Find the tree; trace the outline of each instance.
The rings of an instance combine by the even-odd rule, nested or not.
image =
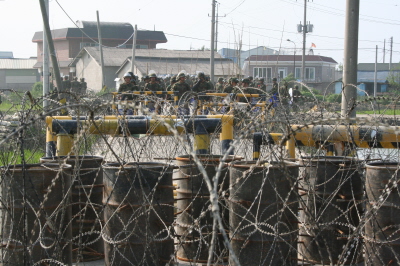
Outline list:
[[[400,66],[391,70],[387,78],[390,88],[393,89],[397,90],[400,89]]]

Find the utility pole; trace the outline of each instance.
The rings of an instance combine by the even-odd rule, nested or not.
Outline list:
[[[374,97],[378,96],[376,95],[377,91],[377,68],[378,52],[378,45],[376,45],[376,51],[375,62],[374,77]]]
[[[215,7],[216,1],[214,0],[212,0],[212,10],[211,29],[211,46],[210,50],[211,54],[210,63],[210,80],[213,85],[214,83],[214,49],[215,25]]]
[[[304,17],[303,34],[303,41],[302,58],[302,70],[301,79],[303,83],[305,79],[305,59],[306,35],[307,31],[306,18],[307,4],[307,0],[304,0]]]
[[[344,54],[343,75],[344,91],[343,89],[341,108],[341,114],[343,118],[356,118],[356,113],[354,109],[349,113],[349,109],[351,108],[351,104],[356,101],[357,95],[356,87],[357,83],[357,75],[358,53],[358,45],[359,23],[359,16],[360,0],[346,0],[346,14],[345,31]]]
[[[51,59],[53,71],[55,78],[56,82],[57,90],[60,93],[62,90],[62,85],[59,68],[57,59],[53,42],[50,28],[48,20],[48,15],[46,10],[46,6],[44,0],[39,0],[42,16],[44,26],[47,38],[48,45],[50,57]]]
[[[220,3],[216,2],[217,4],[216,9],[217,7],[216,16],[216,26],[215,41],[215,50],[218,51],[217,47],[218,45],[218,22],[219,24],[218,18],[221,17],[226,17],[226,13],[224,16],[219,16],[218,13],[218,8],[219,4]]]
[[[43,96],[46,97],[48,96],[50,88],[50,81],[49,60],[49,50],[47,37],[45,27],[43,29],[43,67],[42,71],[43,83]],[[49,17],[49,0],[45,0],[44,3],[46,11],[47,17],[48,19]],[[46,107],[48,106],[48,102],[47,99],[43,98],[43,108],[46,112]]]
[[[385,49],[386,43],[386,39],[384,39],[383,53],[383,63],[385,63],[385,51],[386,47]]]
[[[99,46],[100,53],[101,67],[101,78],[102,82],[101,89],[102,90],[105,85],[104,68],[104,62],[102,46],[101,28],[100,24],[99,15],[99,11],[96,11],[97,17],[98,36]]]
[[[393,43],[393,37],[391,37],[390,40],[390,57],[389,70],[391,70],[392,60]]]
[[[131,67],[131,72],[134,73],[135,56],[136,45],[137,35],[137,25],[135,24],[133,40],[132,52]]]

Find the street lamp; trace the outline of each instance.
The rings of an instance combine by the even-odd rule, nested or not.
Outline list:
[[[288,42],[292,42],[293,43],[295,48],[294,51],[294,67],[292,68],[294,68],[293,72],[294,76],[294,78],[296,78],[295,67],[295,60],[296,50],[296,46],[295,42],[294,42],[289,39],[287,39]]]

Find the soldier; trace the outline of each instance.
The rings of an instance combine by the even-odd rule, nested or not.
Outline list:
[[[192,87],[192,91],[199,93],[199,92],[210,91],[212,90],[212,87],[210,83],[206,81],[205,73],[201,72],[199,73],[198,74],[198,80],[196,84]]]
[[[63,92],[70,92],[71,88],[71,83],[69,79],[69,76],[65,75],[67,76],[64,76],[64,80],[62,82]]]
[[[134,85],[131,83],[132,75],[128,72],[123,75],[124,83],[120,84],[118,91],[118,93],[126,93],[128,94],[123,94],[118,97],[122,100],[133,100],[133,95],[128,93],[130,92],[137,91],[139,90],[138,86]],[[123,114],[125,111],[127,115],[132,115],[134,110],[125,108],[126,109],[119,109],[119,113],[122,114]]]
[[[157,76],[155,73],[151,73],[148,77],[150,78],[150,80],[149,82],[145,84],[144,91],[151,91],[153,92],[160,91],[162,90],[160,85],[161,84],[157,83]],[[149,101],[148,106],[150,110],[155,109],[156,113],[159,114],[161,113],[161,105],[159,104],[155,104],[154,102],[150,102]],[[159,98],[161,98],[164,96],[162,95],[155,95]]]
[[[179,73],[177,77],[177,81],[172,87],[173,92],[174,90],[174,95],[178,96],[179,99],[181,99],[182,95],[186,92],[191,91],[189,84],[186,83],[186,78],[185,74],[181,72],[182,73]],[[185,101],[182,112],[184,114],[189,114],[189,112],[188,101]]]
[[[224,88],[224,81],[222,77],[220,77],[215,85],[215,91],[218,92],[223,92]]]
[[[278,91],[279,87],[277,82],[277,78],[273,78],[272,81],[272,88],[270,92],[271,95],[274,95],[278,93]]]
[[[266,86],[264,82],[265,81],[264,78],[260,78],[258,82],[257,89],[258,87],[258,89],[257,93],[259,94],[266,93]]]
[[[77,94],[81,94],[80,91],[80,85],[81,85],[79,81],[78,83],[78,78],[76,77],[74,77],[72,82],[71,83],[71,93]]]
[[[249,83],[249,87],[255,87],[255,82],[254,84],[253,77],[251,76],[248,77]]]
[[[81,94],[84,94],[82,95],[86,94],[87,87],[87,83],[85,82],[85,78],[81,78],[80,81],[80,86]]]
[[[177,82],[177,78],[175,75],[171,78],[170,79],[170,84],[167,86],[166,91],[173,91],[172,89],[173,85]]]
[[[239,82],[237,78],[231,78],[229,81],[229,82],[228,86],[225,87],[223,92],[226,93],[236,93],[238,91],[237,88],[236,88]]]
[[[139,86],[140,90],[141,90],[143,91],[145,87],[146,84],[150,81],[150,77],[147,75],[145,76],[143,76],[141,82],[140,81]]]

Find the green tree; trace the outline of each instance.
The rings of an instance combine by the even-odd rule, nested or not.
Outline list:
[[[387,79],[389,84],[390,88],[393,89],[397,90],[400,89],[400,66],[391,70],[389,74]]]
[[[31,93],[34,98],[38,98],[43,96],[43,82],[36,82],[32,87]],[[50,83],[50,91],[54,90],[53,89],[53,84]]]

